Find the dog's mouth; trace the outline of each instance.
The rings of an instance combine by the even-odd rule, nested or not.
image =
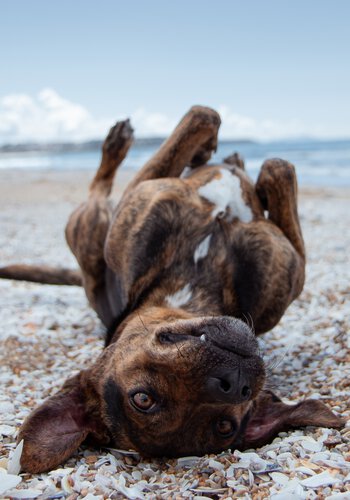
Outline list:
[[[193,363],[198,355],[201,360],[201,366],[196,368],[198,377],[200,371],[201,386],[199,390],[200,398],[203,402],[220,404],[238,404],[254,398],[263,386],[265,378],[265,372],[263,360],[259,355],[258,343],[248,325],[237,319],[226,317],[214,317],[182,321],[168,327],[160,329],[157,333],[157,339],[163,345],[189,346],[188,355],[193,357]]]
[[[160,342],[166,344],[181,342],[193,338],[197,338],[204,343],[208,341],[219,348],[235,353],[243,357],[248,357],[257,353],[258,349],[258,344],[252,331],[248,325],[239,319],[223,316],[218,317],[209,317],[197,318],[193,320],[179,320],[174,323],[167,326],[162,326],[157,332],[157,337]]]

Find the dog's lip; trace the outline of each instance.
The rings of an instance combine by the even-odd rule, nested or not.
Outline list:
[[[214,331],[209,332],[203,329],[191,329],[190,333],[189,331],[183,332],[175,331],[169,328],[165,328],[157,331],[157,340],[163,344],[175,344],[179,342],[194,342],[198,345],[199,344],[204,348],[212,348],[232,354],[244,359],[252,358],[256,357],[260,358],[258,351],[258,345],[254,337],[250,339],[250,345],[239,345],[233,341],[232,337],[218,329]]]
[[[212,345],[220,349],[237,355],[241,357],[242,358],[249,359],[247,358],[257,357],[256,352],[251,352],[247,350],[243,350],[245,349],[237,346],[234,347],[228,343],[222,343],[218,342],[214,339],[210,339],[211,346]]]
[[[218,329],[210,332],[204,333],[198,338],[204,346],[207,343],[211,347],[236,355],[244,359],[259,357],[259,350],[257,341],[253,334],[247,334],[248,336],[244,338],[245,342],[236,342],[235,333],[233,332],[228,333]]]

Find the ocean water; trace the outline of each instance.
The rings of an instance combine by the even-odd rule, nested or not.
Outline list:
[[[218,150],[212,158],[212,162],[219,162],[225,157],[236,151],[242,155],[246,163],[246,169],[253,179],[257,177],[260,167],[265,159],[273,157],[283,158],[293,163],[296,167],[299,184],[305,186],[350,186],[350,140],[324,141],[299,140],[297,141],[281,141],[268,143],[225,141],[220,142]],[[87,169],[92,170],[97,168],[100,157],[100,150],[90,150],[63,152],[14,152],[8,153],[0,152],[0,168],[18,169],[69,170]],[[156,150],[158,145],[146,142],[133,145],[121,168],[136,170],[140,169]]]

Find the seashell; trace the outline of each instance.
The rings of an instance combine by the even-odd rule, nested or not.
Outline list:
[[[327,496],[327,500],[349,500],[349,492],[344,492],[346,493],[336,493],[333,495]]]
[[[179,466],[184,467],[188,466],[192,466],[198,462],[201,458],[197,456],[188,456],[186,457],[181,457],[177,459],[177,462]]]
[[[196,493],[205,493],[213,495],[217,494],[221,494],[227,492],[227,489],[225,488],[216,488],[204,487],[201,487],[193,489],[190,490]]]
[[[212,497],[208,497],[203,495],[199,495],[199,496],[196,495],[191,498],[194,500],[212,500]]]
[[[7,492],[7,495],[14,499],[29,499],[36,498],[42,495],[42,491],[29,488],[27,489],[22,489],[18,490],[18,489],[11,490]]]
[[[231,480],[227,480],[226,485],[227,483],[227,486],[233,489],[236,489],[238,482],[236,481]]]
[[[111,480],[109,476],[103,475],[99,473],[98,472],[95,476],[95,480],[94,483],[99,486],[103,486],[103,487],[107,488],[111,487]]]
[[[14,488],[22,481],[22,478],[16,475],[8,474],[0,472],[0,494],[4,494],[7,490]]]
[[[50,476],[63,476],[71,474],[74,470],[74,468],[70,468],[69,467],[65,468],[61,468],[49,471],[48,474]]]
[[[350,463],[344,460],[321,460],[317,462],[321,464],[322,465],[326,465],[324,466],[328,467],[341,470],[350,469]]]
[[[282,470],[282,467],[277,463],[269,463],[271,464],[266,464],[266,465],[265,469],[259,471],[255,470],[252,471],[256,474],[264,474],[272,472],[278,472]]]
[[[15,427],[4,424],[2,425],[0,425],[0,435],[7,436],[12,436],[16,433],[16,429]]]
[[[321,441],[309,440],[302,440],[300,444],[306,451],[315,452],[319,452],[321,451],[323,447],[323,443]]]
[[[299,479],[295,478],[293,478],[280,490],[278,495],[271,497],[275,500],[276,500],[277,497],[279,500],[293,500],[306,498],[303,487],[301,485]]]
[[[136,471],[133,471],[131,475],[132,475],[132,478],[136,481],[140,481],[142,479],[142,475],[140,471],[138,470],[134,470]]]
[[[326,471],[325,471],[321,473],[300,481],[300,484],[308,488],[318,488],[324,486],[332,485],[338,483],[339,483],[339,479],[336,478],[330,474]]]
[[[284,486],[288,483],[290,479],[289,476],[286,475],[279,472],[272,472],[268,474],[270,475],[270,476],[274,482],[282,486]]]
[[[306,475],[314,475],[316,474],[315,471],[307,467],[303,466],[300,466],[296,468],[295,469],[296,472],[300,472]]]
[[[118,478],[111,478],[113,486],[116,490],[123,494],[126,498],[134,500],[142,499],[143,500],[145,498],[141,491],[136,486],[128,487],[126,486],[126,482],[124,477],[120,474]]]
[[[13,452],[8,461],[8,473],[17,475],[20,472],[21,468],[20,461],[23,449],[23,439],[22,439]]]
[[[224,469],[224,465],[220,462],[217,461],[213,459],[210,459],[208,463],[208,466],[216,470],[222,470]]]
[[[133,450],[124,450],[113,448],[105,448],[112,452],[114,452],[118,453],[122,455],[129,456],[133,456],[138,457],[140,456],[138,452]]]
[[[61,486],[62,488],[65,492],[70,494],[74,492],[72,485],[72,481],[74,485],[74,483],[72,477],[68,475],[65,475],[61,480]]]

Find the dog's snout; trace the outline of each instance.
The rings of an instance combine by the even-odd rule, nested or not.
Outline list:
[[[252,395],[252,391],[251,384],[247,376],[246,376],[238,369],[220,373],[215,376],[210,376],[206,381],[204,395],[206,400],[214,402],[233,403],[240,403],[249,400]]]
[[[245,359],[258,354],[258,343],[252,331],[248,325],[239,319],[224,317],[218,317],[209,321],[204,325],[202,325],[202,330],[205,334],[206,339],[215,347],[233,353]]]

